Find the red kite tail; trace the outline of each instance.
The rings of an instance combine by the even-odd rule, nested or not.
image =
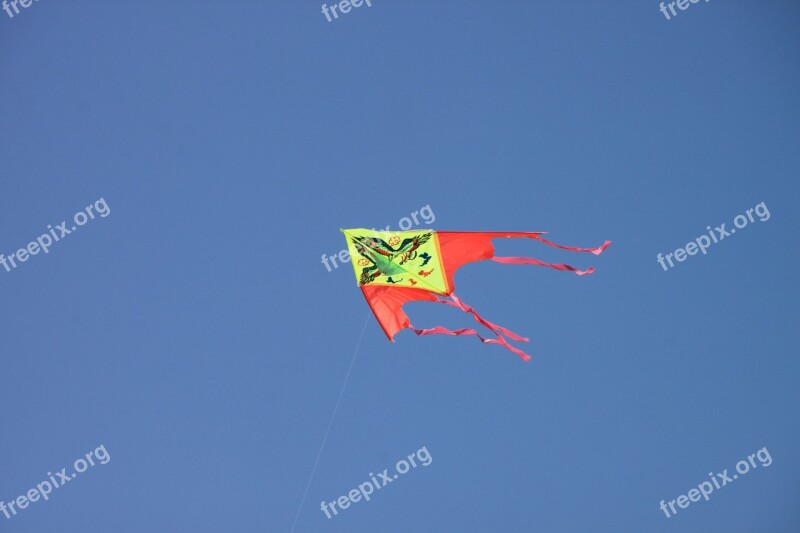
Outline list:
[[[538,235],[533,237],[531,237],[550,246],[569,251],[582,252],[586,252],[598,255],[604,251],[607,247],[611,245],[611,241],[605,241],[603,245],[595,248],[583,248],[567,246],[558,244],[548,240]]]
[[[423,336],[421,335],[441,334],[457,336],[466,335],[474,335],[484,343],[498,344],[505,347],[522,358],[526,362],[532,358],[529,355],[509,344],[501,335],[497,335],[497,339],[487,339],[480,335],[476,330],[469,328],[458,329],[453,331],[441,326],[437,326],[432,328],[420,329],[409,326],[412,331],[418,335]]]
[[[497,338],[495,339],[487,339],[478,334],[475,329],[465,328],[452,331],[440,326],[423,329],[417,329],[410,325],[408,327],[418,335],[442,334],[451,335],[473,335],[478,337],[482,342],[502,345],[526,361],[532,359],[529,355],[509,344],[503,336],[503,334],[514,340],[527,343],[529,339],[521,336],[503,327],[490,322],[482,317],[470,306],[461,301],[454,293],[450,295],[451,300],[441,299],[436,300],[436,302],[452,306],[472,315],[477,322],[491,330]]]
[[[570,265],[562,263],[547,263],[534,258],[518,257],[495,257],[490,258],[496,262],[506,264],[524,264],[548,267],[557,270],[574,272],[578,275],[585,275],[593,273],[595,271],[593,267],[583,270],[578,269]],[[583,248],[561,245],[545,239],[539,235],[535,235],[530,237],[539,241],[549,246],[569,251],[591,253],[597,256],[604,251],[611,243],[611,241],[605,241],[603,245],[595,248]]]
[[[437,300],[437,303],[441,303],[458,308],[465,312],[470,313],[476,321],[491,330],[496,334],[501,335],[505,335],[513,340],[523,342],[528,342],[529,339],[521,336],[501,326],[492,323],[482,317],[470,306],[465,303],[453,293],[450,297],[452,301],[441,299]]]

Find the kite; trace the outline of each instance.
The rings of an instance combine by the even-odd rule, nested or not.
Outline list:
[[[542,237],[545,232],[466,232],[444,231],[405,231],[389,232],[364,229],[341,229],[345,236],[358,284],[379,324],[391,342],[400,330],[409,329],[418,335],[474,335],[483,343],[501,345],[529,362],[530,356],[509,343],[506,339],[527,343],[529,339],[486,320],[454,294],[454,274],[459,267],[471,262],[489,260],[505,264],[537,265],[563,271],[570,271],[581,276],[594,272],[594,268],[580,270],[567,264],[549,263],[526,257],[496,257],[491,241],[495,238],[528,238],[559,249],[576,252],[586,252],[599,255],[610,245],[610,240],[596,248],[580,248],[556,244]],[[429,301],[450,305],[472,315],[475,321],[492,331],[496,338],[485,338],[472,328],[450,330],[440,326],[424,329],[415,329],[401,307],[409,301]]]

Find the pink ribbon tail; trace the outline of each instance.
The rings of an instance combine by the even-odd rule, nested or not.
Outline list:
[[[587,252],[592,254],[597,255],[601,254],[606,248],[612,244],[612,242],[607,240],[601,246],[594,248],[584,248],[567,246],[558,244],[548,240],[538,235],[531,237],[540,241],[546,245],[565,250],[577,252]]]
[[[579,275],[586,275],[594,272],[593,266],[585,270],[580,270],[570,265],[559,263],[547,263],[533,258],[519,257],[493,257],[492,260],[499,263],[508,264],[521,264],[542,266],[563,271],[571,271]]]
[[[594,269],[593,267],[583,270],[578,269],[570,265],[562,263],[547,263],[534,258],[518,257],[492,257],[491,259],[496,262],[506,264],[520,264],[541,266],[562,271],[570,271],[581,276],[593,273]],[[598,255],[611,245],[611,241],[605,241],[601,246],[593,248],[584,248],[561,245],[548,240],[537,234],[530,237],[552,247],[575,252],[586,252]]]
[[[526,362],[531,359],[530,355],[512,346],[501,336],[497,334],[497,339],[488,339],[480,335],[476,330],[469,328],[465,328],[454,330],[450,330],[441,326],[437,326],[432,328],[420,329],[408,326],[414,333],[421,336],[426,335],[441,334],[454,336],[469,335],[476,336],[481,342],[491,344],[497,344],[505,347],[522,358]]]
[[[530,341],[527,337],[523,337],[503,327],[490,322],[482,317],[470,306],[465,303],[458,297],[454,294],[450,294],[451,301],[441,299],[437,300],[437,303],[441,303],[455,307],[472,315],[477,322],[491,330],[498,335],[505,335],[513,340],[522,342],[526,342]]]
[[[503,336],[504,335],[516,341],[525,342],[529,342],[528,338],[519,335],[501,326],[495,324],[481,317],[473,308],[462,301],[454,294],[450,294],[450,300],[444,299],[439,299],[435,302],[452,306],[472,315],[475,321],[491,330],[497,338],[495,339],[488,339],[480,335],[476,330],[469,328],[464,328],[453,331],[440,326],[423,329],[417,329],[412,326],[409,327],[418,335],[442,334],[459,336],[460,335],[472,335],[478,337],[483,343],[496,344],[503,346],[520,357],[525,361],[529,361],[532,358],[524,352],[511,345]]]

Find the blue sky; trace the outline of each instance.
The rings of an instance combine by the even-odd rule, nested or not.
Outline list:
[[[0,277],[2,299],[0,501],[8,503],[102,444],[111,456],[8,520],[0,513],[0,531],[290,531],[297,515],[296,531],[796,531],[798,522],[798,295],[796,242],[800,125],[800,6],[790,2],[699,2],[667,21],[654,2],[401,2],[373,0],[329,23],[315,2],[62,2],[40,0],[10,19],[0,10],[1,143],[0,252],[8,256],[103,197],[111,210]],[[527,240],[497,242],[497,252],[597,268],[591,277],[490,262],[467,265],[456,275],[456,293],[490,320],[530,337],[531,363],[470,338],[418,337],[405,331],[389,344],[367,307],[348,265],[328,273],[320,259],[345,247],[339,228],[390,226],[427,204],[435,214],[434,229],[548,231],[552,240],[580,247],[614,243],[601,257],[558,251]],[[330,502],[424,446],[433,460],[330,519],[319,509],[322,499]],[[765,446],[773,460],[669,518],[658,508]],[[655,260],[762,202],[771,214],[665,272]],[[470,317],[449,307],[414,302],[405,307],[415,326],[473,327]],[[302,508],[298,511],[345,377],[349,377]]]

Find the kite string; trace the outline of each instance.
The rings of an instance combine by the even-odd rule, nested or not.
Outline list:
[[[347,384],[349,379],[350,374],[361,345],[369,318],[368,314],[363,327],[360,337],[353,355],[332,414],[330,419],[321,445],[312,469],[310,477],[307,484],[291,529],[291,533],[293,533],[297,524],[298,519],[304,504],[308,492],[319,463],[320,458],[326,444],[328,436],[337,412]]]

